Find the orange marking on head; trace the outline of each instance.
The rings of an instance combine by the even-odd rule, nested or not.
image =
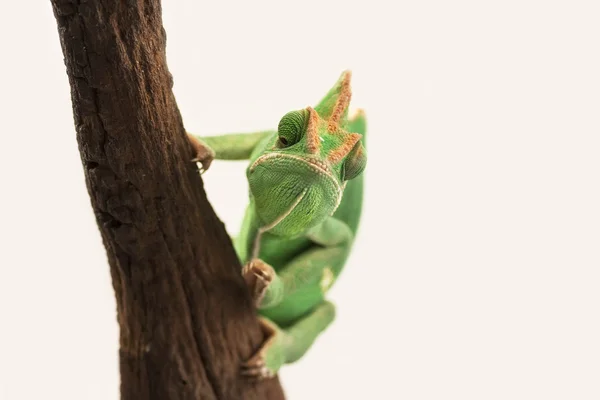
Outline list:
[[[309,112],[309,120],[307,125],[306,138],[308,151],[313,154],[318,154],[320,146],[320,140],[318,131],[319,119],[318,113],[311,107],[306,108]]]
[[[352,133],[347,135],[341,145],[338,147],[328,155],[327,160],[332,163],[336,163],[338,162],[349,153],[362,137],[362,135],[356,133]]]
[[[348,107],[350,102],[351,96],[351,89],[350,85],[351,77],[351,71],[346,71],[343,76],[340,85],[340,91],[331,115],[328,122],[328,131],[332,133],[336,131],[340,121],[345,111]]]

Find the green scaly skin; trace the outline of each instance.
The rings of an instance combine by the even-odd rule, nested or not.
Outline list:
[[[239,236],[235,240],[236,251],[244,267],[242,273],[252,293],[261,317],[261,325],[268,337],[257,353],[242,365],[242,374],[258,379],[274,376],[283,364],[294,362],[303,356],[318,336],[334,320],[335,310],[333,304],[325,300],[325,295],[339,275],[350,253],[361,213],[363,189],[363,171],[366,164],[365,140],[366,122],[361,110],[348,120],[348,108],[351,95],[350,72],[346,71],[316,107],[290,112],[283,116],[276,131],[201,137],[188,134],[196,153],[195,161],[201,163],[205,172],[213,159],[236,160],[249,159],[250,163],[246,173],[250,189],[250,199]]]

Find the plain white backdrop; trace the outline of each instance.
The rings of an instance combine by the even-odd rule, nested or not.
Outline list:
[[[284,112],[315,104],[345,69],[353,70],[353,106],[365,108],[369,119],[367,186],[363,221],[353,256],[329,298],[338,305],[338,319],[299,363],[284,368],[280,375],[289,400],[318,399],[569,399],[600,399],[600,146],[600,10],[596,1],[418,1],[411,2],[285,1],[222,2],[163,0],[168,59],[175,81],[174,90],[188,131],[204,134],[274,128]],[[75,136],[68,83],[50,1],[6,2],[0,14],[0,127],[3,137],[0,146],[0,400],[118,400],[118,330],[108,265],[86,191]],[[204,178],[209,197],[229,230],[236,233],[247,197],[243,163],[215,162]]]

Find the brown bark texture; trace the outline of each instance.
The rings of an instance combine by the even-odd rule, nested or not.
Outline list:
[[[125,400],[284,399],[278,379],[252,384],[239,375],[240,364],[258,349],[263,339],[254,308],[240,273],[240,265],[224,226],[207,200],[200,176],[191,160],[192,152],[172,90],[173,81],[167,67],[165,49],[166,39],[159,0],[51,0],[70,82],[77,137],[88,190],[108,257],[116,297],[120,337],[121,398]]]

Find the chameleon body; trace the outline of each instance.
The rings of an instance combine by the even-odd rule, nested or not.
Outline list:
[[[236,251],[244,267],[242,273],[253,295],[267,339],[256,353],[242,365],[242,374],[258,379],[274,376],[283,364],[294,362],[303,356],[321,332],[334,320],[335,306],[324,298],[326,293],[337,279],[350,253],[361,213],[363,193],[363,171],[366,165],[365,137],[366,123],[364,113],[359,110],[352,118],[348,118],[348,109],[351,97],[350,72],[346,70],[317,106],[290,112],[283,116],[276,131],[200,137],[187,133],[197,156],[193,161],[201,163],[205,171],[213,159],[237,160],[248,159],[250,163],[246,171],[250,192],[250,199],[239,235],[234,240]]]

